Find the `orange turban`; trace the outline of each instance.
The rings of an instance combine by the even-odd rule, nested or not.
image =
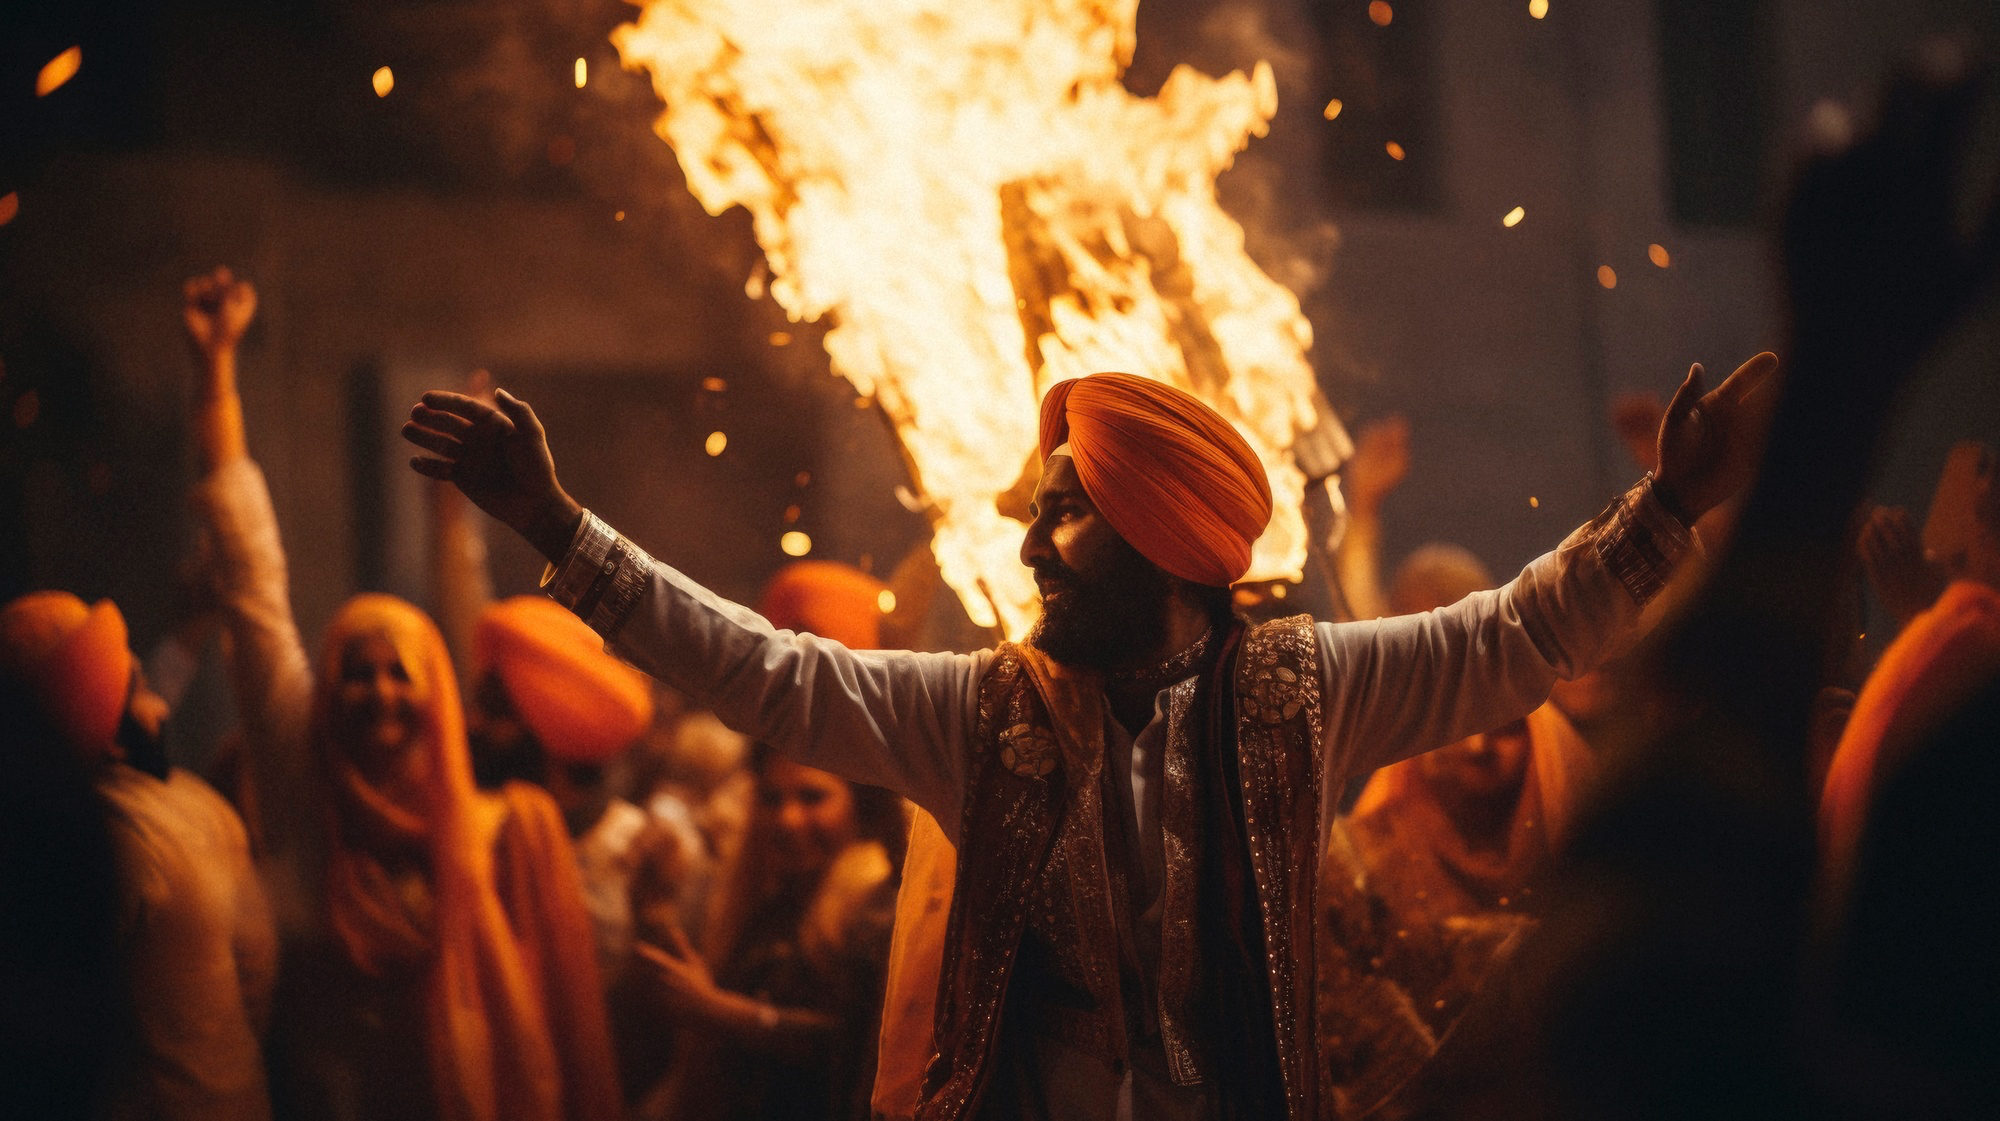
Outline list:
[[[1112,527],[1142,555],[1169,573],[1197,584],[1221,587],[1239,580],[1249,567],[1253,546],[1272,516],[1272,494],[1263,464],[1231,424],[1195,397],[1161,383],[1122,373],[1102,373],[1055,384],[1043,399],[1040,417],[1040,456],[1045,460],[1066,443],[1085,492]]]
[[[26,686],[60,732],[76,746],[91,752],[111,746],[129,699],[134,660],[128,648],[127,626],[118,608],[107,599],[90,606],[68,592],[42,591],[22,596],[0,610],[0,670]]]
[[[760,602],[760,612],[776,628],[808,632],[858,650],[879,648],[885,584],[851,566],[827,561],[804,561],[790,564],[773,577]]]
[[[516,596],[488,606],[477,621],[474,638],[475,672],[496,671],[518,714],[552,757],[563,762],[594,763],[608,759],[635,741],[653,721],[652,691],[644,675],[604,651],[602,640],[575,615],[542,596]]]

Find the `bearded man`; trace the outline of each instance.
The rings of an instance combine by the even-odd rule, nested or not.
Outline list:
[[[558,484],[541,425],[527,404],[502,391],[491,404],[447,392],[426,393],[403,430],[419,473],[450,481],[551,560],[547,593],[589,622],[618,653],[743,731],[806,764],[897,791],[931,813],[960,854],[920,1118],[1316,1117],[1313,895],[1329,806],[1347,777],[1509,722],[1541,704],[1557,678],[1585,672],[1634,629],[1639,611],[1691,544],[1686,525],[1734,491],[1749,471],[1757,402],[1777,359],[1760,354],[1706,397],[1696,366],[1661,426],[1662,467],[1511,583],[1427,615],[1334,626],[1296,617],[1245,629],[1230,614],[1229,585],[1242,576],[1272,508],[1262,464],[1228,422],[1185,392],[1125,374],[1100,374],[1055,385],[1041,403],[1040,450],[1045,462],[1021,552],[1043,595],[1044,615],[1028,642],[968,655],[866,652],[772,626],[659,563],[574,502]]]

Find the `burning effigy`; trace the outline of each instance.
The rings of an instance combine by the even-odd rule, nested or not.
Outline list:
[[[1037,617],[1035,585],[1016,558],[1021,529],[1006,501],[1034,478],[1037,401],[1052,383],[1100,370],[1121,370],[1190,390],[1237,426],[1268,468],[1277,514],[1257,545],[1247,581],[1298,578],[1308,542],[1300,505],[1308,482],[1294,450],[1302,434],[1344,445],[1331,413],[1315,405],[1310,328],[1295,297],[1246,255],[1242,227],[1218,206],[1214,179],[1276,112],[1276,91],[1269,65],[1215,79],[1181,66],[1154,97],[1133,96],[1118,80],[1135,47],[1135,0],[650,0],[613,38],[626,66],[647,71],[665,106],[655,129],[675,150],[691,192],[711,214],[744,206],[769,266],[769,292],[795,321],[827,320],[831,368],[885,411],[933,524],[935,559],[974,622],[1020,637]]]

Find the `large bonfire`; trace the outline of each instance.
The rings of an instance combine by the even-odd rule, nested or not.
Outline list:
[[[1182,66],[1153,98],[1134,97],[1118,81],[1134,47],[1135,0],[652,0],[613,39],[627,67],[647,69],[666,107],[655,127],[676,152],[690,188],[710,214],[745,206],[771,270],[770,292],[796,321],[828,317],[830,364],[891,419],[934,523],[934,555],[974,621],[1018,637],[1032,625],[1038,606],[1031,578],[1016,558],[1022,526],[1001,511],[1033,464],[1039,394],[1057,380],[1115,368],[1192,390],[1240,427],[1269,470],[1278,514],[1257,547],[1249,579],[1297,578],[1304,557],[1303,478],[1291,450],[1300,433],[1338,422],[1315,410],[1309,327],[1295,298],[1246,256],[1241,227],[1217,206],[1213,181],[1252,135],[1262,135],[1277,103],[1269,65],[1215,80]]]

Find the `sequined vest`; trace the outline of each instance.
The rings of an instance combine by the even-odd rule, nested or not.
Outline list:
[[[1208,726],[1234,731],[1233,781],[1241,795],[1229,800],[1255,888],[1251,938],[1261,937],[1260,1000],[1268,1002],[1285,1112],[1291,1121],[1312,1121],[1317,1104],[1313,936],[1319,827],[1321,710],[1317,649],[1309,617],[1269,622],[1244,631],[1216,675],[1233,727],[1195,713],[1198,677],[1169,688],[1161,817],[1167,859],[1156,993],[1134,991],[1123,859],[1107,858],[1107,846],[1120,846],[1123,829],[1106,832],[1105,697],[1097,675],[1069,670],[1029,647],[1003,644],[981,686],[977,750],[971,764],[961,822],[958,871],[937,1000],[936,1048],[917,1115],[921,1121],[959,1121],[976,1113],[997,1059],[1001,1020],[1027,1017],[1035,1031],[1124,1070],[1133,1034],[1156,1032],[1176,1083],[1197,1086],[1215,1077],[1201,1019],[1206,968],[1196,916],[1207,817],[1193,772]]]

